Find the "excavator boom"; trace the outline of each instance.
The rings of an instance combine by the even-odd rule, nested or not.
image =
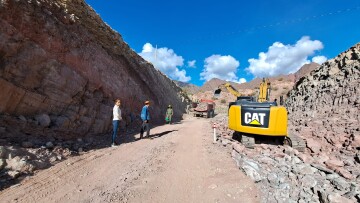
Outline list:
[[[215,98],[219,97],[222,90],[222,89],[226,89],[233,95],[237,97],[240,97],[241,96],[241,92],[240,94],[230,83],[225,83],[220,85],[219,84],[218,89],[216,89],[214,93],[214,97],[217,97]]]
[[[271,88],[269,79],[267,79],[263,78],[263,81],[260,83],[259,94],[258,102],[264,102],[269,101],[270,97],[270,92]]]

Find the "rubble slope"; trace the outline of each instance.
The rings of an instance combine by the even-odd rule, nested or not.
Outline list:
[[[298,81],[289,93],[289,97],[286,103],[289,114],[290,129],[291,133],[297,133],[307,140],[307,147],[317,162],[324,165],[349,179],[360,178],[360,171],[357,166],[360,162],[359,158],[360,140],[360,57],[360,42],[335,58],[323,63],[320,67]]]

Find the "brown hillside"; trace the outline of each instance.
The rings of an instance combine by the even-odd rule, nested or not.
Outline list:
[[[200,87],[192,84],[179,81],[174,81],[178,86],[182,88],[185,92],[186,93],[190,95],[197,93],[200,89]]]
[[[297,81],[304,76],[308,74],[312,71],[318,68],[319,68],[320,65],[316,63],[313,62],[309,64],[306,64],[299,69],[295,74],[295,81]]]
[[[213,91],[217,89],[219,85],[223,84],[229,82],[224,80],[223,80],[216,78],[214,78],[210,80],[204,83],[204,84],[200,89],[199,91],[205,92],[208,91]],[[230,82],[229,83],[233,85],[236,88],[238,84],[239,83]]]

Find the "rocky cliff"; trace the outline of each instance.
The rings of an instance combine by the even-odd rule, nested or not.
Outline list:
[[[145,100],[151,100],[151,112],[153,120],[161,122],[168,104],[173,104],[175,117],[180,118],[186,105],[182,97],[180,88],[173,82],[138,55],[125,43],[120,35],[103,22],[93,9],[82,0],[59,0],[51,1],[47,0],[29,1],[3,0],[0,4],[0,114],[1,133],[18,133],[33,134],[45,134],[51,131],[58,135],[84,135],[90,133],[103,133],[110,129],[111,123],[113,100],[119,97],[122,101],[123,116],[127,122],[137,117]]]
[[[349,179],[357,178],[360,182],[359,158],[360,140],[360,53],[360,43],[340,54],[335,58],[324,63],[320,67],[298,81],[290,92],[286,105],[289,112],[289,119],[292,133],[298,133],[307,140],[307,145],[309,152],[315,156],[314,161],[324,165],[333,170],[339,172],[339,174]]]

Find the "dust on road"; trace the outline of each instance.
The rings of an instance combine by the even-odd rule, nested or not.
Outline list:
[[[177,124],[160,126],[151,130],[151,134],[156,135],[150,138],[122,144],[118,147],[95,150],[77,157],[73,157],[46,170],[41,171],[34,176],[24,181],[20,185],[0,191],[0,198],[2,202],[259,202],[258,192],[254,183],[239,170],[229,154],[230,149],[217,145],[212,144],[212,130],[207,118],[188,118]]]

